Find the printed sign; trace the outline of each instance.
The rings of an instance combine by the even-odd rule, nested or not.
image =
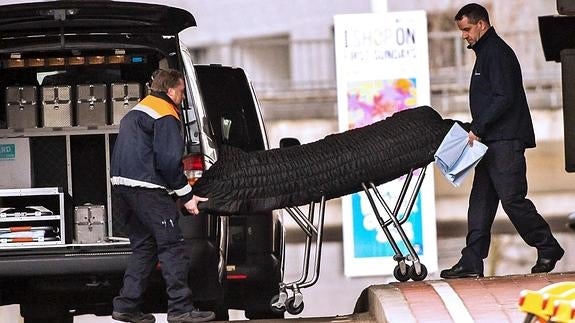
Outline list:
[[[335,29],[339,124],[342,131],[365,126],[384,119],[396,112],[418,106],[430,104],[427,32],[426,16],[424,11],[339,15],[334,17]],[[390,275],[397,263],[393,258],[394,250],[376,218],[372,207],[365,193],[361,192],[342,198],[345,271],[347,276]],[[433,172],[429,170],[409,215],[399,213],[398,218],[408,217],[402,227],[422,262],[430,272],[437,271],[437,256]],[[378,187],[387,205],[393,210],[405,180],[404,176]],[[391,235],[404,256],[408,254],[399,234],[392,225],[387,225]],[[378,212],[386,221],[390,218],[383,206],[377,205]],[[413,184],[419,172],[414,175]]]
[[[12,160],[16,158],[16,149],[15,144],[0,144],[0,160]]]

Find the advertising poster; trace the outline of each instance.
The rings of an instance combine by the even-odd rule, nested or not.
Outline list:
[[[334,17],[337,76],[338,107],[340,131],[365,126],[387,118],[396,112],[430,103],[427,33],[427,24],[425,11],[409,11],[388,13],[340,15]],[[365,193],[361,192],[342,198],[345,276],[360,276],[391,275],[397,263],[393,258],[394,252],[375,216]],[[412,210],[402,227],[429,272],[437,271],[437,249],[432,165],[430,165]],[[405,180],[403,176],[378,187],[389,208],[393,209]],[[407,249],[392,224],[388,227],[404,255],[408,254]],[[383,207],[377,207],[384,220],[390,219]],[[400,213],[399,218],[406,216]]]

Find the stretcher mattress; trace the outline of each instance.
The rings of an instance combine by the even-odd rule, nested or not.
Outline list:
[[[209,197],[208,201],[199,204],[200,210],[223,215],[251,213],[307,204],[313,201],[319,201],[324,194],[327,200],[360,191],[362,182],[372,182],[377,185],[387,182],[408,173],[410,169],[423,167],[433,161],[435,152],[454,122],[443,118],[432,108],[427,105],[398,112],[386,119],[364,127],[330,135],[318,141],[302,145],[247,153],[237,148],[226,146],[221,148],[218,161],[196,182],[193,188],[195,195]]]

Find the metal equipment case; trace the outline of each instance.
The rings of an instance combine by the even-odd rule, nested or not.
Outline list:
[[[106,213],[104,205],[84,205],[82,206],[75,207],[74,212],[74,241],[77,243],[96,243],[103,242],[107,239],[106,222],[107,224]]]
[[[57,85],[53,86],[42,86],[42,105],[43,127],[68,127],[72,126],[71,92],[71,86],[67,85]]]
[[[141,98],[141,87],[139,83],[131,82],[129,83],[113,83],[111,86],[112,99],[112,103],[111,124],[118,125],[123,117],[132,107],[138,103]]]
[[[80,126],[102,126],[107,124],[107,88],[106,84],[82,84],[76,86],[77,94],[77,103],[76,107],[77,125]]]
[[[7,120],[7,127],[13,129],[18,129],[33,128],[37,127],[37,90],[36,86],[10,86],[6,88],[6,98]]]

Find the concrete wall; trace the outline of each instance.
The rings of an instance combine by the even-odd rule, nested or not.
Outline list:
[[[333,14],[371,12],[371,0],[317,0],[313,1],[299,0],[276,0],[272,1],[258,0],[192,0],[187,6],[197,16],[198,26],[196,31],[190,32],[189,39],[195,44],[202,46],[208,44],[225,43],[235,39],[262,37],[281,34],[289,34],[292,39],[326,38],[332,33]]]

